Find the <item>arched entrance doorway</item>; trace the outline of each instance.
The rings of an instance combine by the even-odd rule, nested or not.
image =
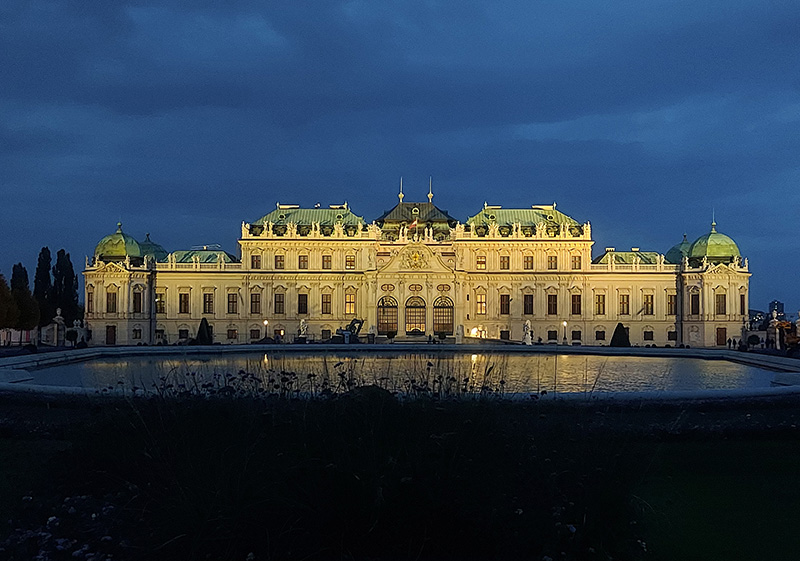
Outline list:
[[[418,296],[412,296],[406,301],[405,313],[406,335],[424,335],[426,330],[426,305],[424,300]]]
[[[441,296],[434,301],[433,331],[437,335],[443,334],[448,335],[453,335],[454,331],[454,307],[453,302],[449,297]]]
[[[390,296],[384,296],[379,300],[377,308],[377,327],[379,335],[397,334],[398,328],[398,305],[396,300]]]

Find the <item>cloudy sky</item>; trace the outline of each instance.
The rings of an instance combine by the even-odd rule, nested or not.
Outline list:
[[[98,240],[122,221],[125,231],[140,239],[147,232],[170,251],[214,242],[235,253],[241,222],[255,220],[282,202],[306,205],[346,202],[369,221],[395,204],[399,177],[403,175],[407,200],[425,200],[429,176],[433,176],[434,202],[463,221],[486,202],[510,207],[557,202],[559,210],[593,225],[596,256],[606,246],[665,251],[686,233],[691,240],[707,232],[714,212],[719,230],[734,238],[750,261],[753,309],[777,297],[794,313],[800,306],[800,4],[794,0],[653,0],[473,2],[405,0],[401,2],[111,1],[105,2],[4,0],[0,6],[0,270],[8,277],[14,262],[23,261],[32,275],[40,246],[68,249],[78,270]]]

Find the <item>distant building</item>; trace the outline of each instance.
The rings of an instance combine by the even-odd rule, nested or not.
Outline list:
[[[427,202],[404,202],[402,192],[396,205],[370,223],[352,212],[347,204],[307,208],[282,204],[255,221],[242,224],[238,255],[210,248],[168,252],[148,238],[140,242],[119,229],[99,242],[84,271],[86,320],[93,332],[93,344],[176,343],[194,337],[202,317],[208,319],[218,343],[245,343],[277,334],[289,340],[302,326],[310,339],[323,340],[355,318],[364,319],[364,332],[375,332],[380,340],[390,335],[412,338],[464,335],[520,340],[528,323],[534,342],[607,345],[618,321],[627,326],[632,344],[725,346],[729,337],[739,338],[749,314],[749,269],[735,242],[712,226],[710,231],[691,242],[686,237],[664,254],[635,248],[622,252],[610,247],[593,259],[591,227],[557,210],[554,204],[511,209],[486,204],[462,223],[434,205],[430,193]]]
[[[784,303],[778,300],[774,300],[769,303],[769,315],[771,316],[773,311],[777,311],[777,319],[781,320],[785,320],[786,316],[784,312]]]

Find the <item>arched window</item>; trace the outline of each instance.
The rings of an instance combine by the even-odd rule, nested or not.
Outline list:
[[[385,335],[392,333],[397,334],[398,328],[398,305],[396,300],[390,296],[384,296],[378,301],[377,313],[378,335]]]
[[[412,296],[407,300],[405,309],[406,335],[423,335],[426,330],[425,320],[426,312],[426,305],[424,300],[420,297],[416,296]]]
[[[454,329],[454,309],[453,302],[449,297],[441,296],[434,301],[434,332],[436,335],[443,333],[447,335],[453,335]]]

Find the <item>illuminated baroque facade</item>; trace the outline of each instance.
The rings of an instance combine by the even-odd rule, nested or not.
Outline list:
[[[85,269],[86,317],[94,344],[170,344],[184,342],[195,336],[202,317],[208,320],[217,343],[249,343],[277,334],[290,341],[303,330],[309,340],[325,340],[356,317],[365,323],[361,334],[375,333],[378,341],[392,337],[426,340],[430,336],[461,340],[461,335],[521,341],[529,328],[534,343],[608,345],[618,322],[627,327],[632,345],[724,346],[729,338],[739,339],[748,311],[748,265],[734,242],[715,228],[691,243],[686,239],[665,253],[608,248],[593,260],[591,224],[580,223],[556,209],[556,204],[510,209],[486,205],[462,223],[431,203],[405,203],[401,192],[399,204],[370,223],[353,213],[347,204],[310,208],[278,204],[276,209],[252,223],[242,223],[238,256],[208,247],[169,253],[148,238],[140,242],[119,229],[99,242]]]

